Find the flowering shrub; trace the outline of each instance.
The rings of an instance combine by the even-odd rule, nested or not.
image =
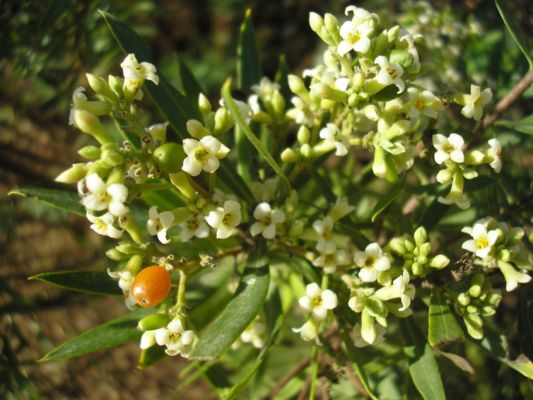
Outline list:
[[[106,12],[102,15],[126,55],[121,65],[122,76],[87,75],[88,89],[80,86],[73,95],[70,123],[95,141],[78,152],[88,161],[74,165],[59,175],[56,181],[77,186],[77,193],[31,190],[20,190],[87,218],[96,233],[115,240],[105,254],[110,260],[107,274],[81,271],[44,274],[37,277],[76,290],[123,294],[129,314],[71,340],[44,357],[49,362],[139,339],[141,367],[151,365],[168,355],[191,359],[195,375],[204,374],[226,399],[236,397],[266,364],[271,351],[278,343],[311,344],[309,396],[313,398],[326,353],[332,365],[348,365],[356,371],[360,395],[386,399],[375,366],[385,366],[394,377],[399,371],[390,368],[391,359],[405,358],[414,385],[424,399],[444,399],[444,388],[435,356],[439,354],[460,366],[469,363],[461,356],[443,351],[448,343],[468,340],[490,352],[496,359],[532,379],[533,365],[525,355],[513,360],[490,344],[500,335],[492,319],[503,296],[530,282],[533,257],[524,225],[530,224],[531,210],[520,208],[511,213],[512,195],[500,176],[509,161],[502,159],[502,142],[485,134],[492,123],[493,91],[475,84],[447,95],[436,89],[453,67],[423,19],[413,21],[405,14],[406,27],[383,23],[377,14],[349,5],[342,17],[309,13],[309,26],[326,45],[320,62],[299,74],[287,74],[283,64],[275,78],[262,77],[249,13],[241,28],[237,93],[229,78],[223,86],[219,103],[212,104],[184,65],[179,92],[160,75],[145,44],[134,32]],[[148,96],[161,113],[149,117],[141,107]],[[497,204],[486,208],[485,190],[495,193]],[[230,378],[217,378],[223,366],[237,370]],[[246,354],[255,358],[248,370],[238,369]],[[467,226],[447,225],[442,221],[458,216]],[[526,76],[529,84],[514,90],[515,98],[531,84],[531,73]],[[432,12],[430,7],[410,10],[415,15]],[[371,356],[377,354],[377,362],[372,368]]]

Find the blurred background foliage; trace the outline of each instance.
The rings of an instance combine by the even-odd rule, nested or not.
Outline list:
[[[127,23],[151,43],[158,68],[173,82],[177,79],[178,56],[186,61],[211,98],[215,99],[225,77],[234,72],[238,28],[246,8],[251,7],[265,74],[272,77],[276,70],[280,53],[285,53],[290,70],[299,71],[313,63],[319,41],[307,26],[308,11],[342,13],[346,5],[354,3],[393,21],[402,9],[404,1],[384,0],[364,1],[302,0],[258,1],[114,0],[2,0],[0,7],[0,398],[81,398],[108,399],[179,398],[176,388],[177,375],[186,363],[173,358],[150,370],[136,371],[137,343],[113,351],[64,362],[39,365],[34,361],[55,345],[82,331],[123,313],[122,300],[104,299],[62,291],[25,280],[32,274],[56,269],[105,268],[101,238],[91,233],[85,221],[42,206],[32,201],[7,199],[7,193],[16,186],[57,187],[52,179],[68,165],[79,160],[75,151],[85,139],[67,125],[72,90],[85,83],[84,73],[119,73],[118,64],[122,56],[96,9],[105,9]],[[464,23],[474,14],[481,27],[480,35],[465,41],[456,59],[458,70],[474,81],[492,88],[496,98],[502,97],[527,72],[527,64],[506,32],[492,1],[468,0],[454,3],[453,12]],[[465,351],[476,372],[450,375],[450,398],[493,399],[517,399],[529,383],[510,369],[488,359],[475,348],[465,347]],[[506,171],[515,184],[531,191],[532,141],[512,130],[500,131],[499,137],[503,144],[522,145],[513,157],[520,157],[526,168]],[[533,18],[529,0],[507,1],[529,39],[533,29]],[[325,371],[335,382],[326,394],[334,399],[357,398],[350,380],[338,378],[338,371]],[[531,88],[504,117],[511,120],[531,113]],[[195,383],[182,395],[189,399],[210,397],[211,391],[200,383]],[[272,359],[270,363],[297,364],[302,355],[287,350],[285,359]],[[500,326],[513,323],[513,313],[499,312]],[[450,2],[434,0],[433,6],[439,10]],[[440,363],[445,377],[452,364]],[[406,385],[400,380],[391,385]],[[503,304],[511,310],[515,305]],[[444,86],[440,90],[455,90]]]

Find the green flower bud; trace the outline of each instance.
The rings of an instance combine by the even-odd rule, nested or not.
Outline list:
[[[500,293],[496,292],[493,292],[489,294],[486,300],[491,306],[495,308],[498,307],[502,297]]]
[[[482,320],[480,316],[475,314],[468,314],[463,317],[467,330],[471,337],[475,339],[481,340],[483,337],[483,324]]]
[[[410,54],[407,50],[393,49],[388,60],[392,63],[396,63],[400,65],[405,69],[409,68],[411,65],[413,61],[413,57],[411,53]]]
[[[477,171],[476,171],[473,169],[464,169],[462,173],[463,177],[468,180],[476,178],[478,175]]]
[[[299,77],[291,74],[292,75],[288,75],[288,83],[290,88],[292,92],[305,99],[308,95],[308,93],[303,80]]]
[[[252,121],[267,125],[271,125],[274,121],[272,117],[267,113],[263,111],[260,111],[260,112],[253,114],[251,118]]]
[[[372,168],[375,175],[381,178],[384,178],[388,181],[392,183],[397,182],[398,176],[396,169],[389,153],[387,153],[379,146],[375,148],[374,157]]]
[[[93,146],[85,146],[78,150],[78,154],[84,158],[92,160],[100,158],[101,154],[101,150],[99,147]]]
[[[467,314],[479,314],[479,308],[476,306],[472,304],[471,304],[466,307]]]
[[[483,286],[483,285],[485,281],[485,275],[482,273],[476,273],[472,278],[472,282],[471,280],[472,285],[474,285]]]
[[[288,235],[290,237],[296,237],[300,236],[303,232],[305,226],[303,221],[301,220],[297,220],[290,225]]]
[[[400,238],[393,238],[389,243],[388,245],[391,250],[395,253],[400,255],[404,255],[407,251],[406,247],[404,245],[404,240]]]
[[[210,135],[211,135],[211,131],[204,126],[201,122],[195,119],[189,119],[186,124],[186,128],[190,135],[196,139],[200,139],[205,136]]]
[[[113,167],[123,164],[124,158],[118,150],[117,145],[113,143],[109,143],[102,146],[102,150],[101,159],[110,166]]]
[[[369,315],[373,316],[374,317],[386,317],[388,312],[388,309],[387,309],[382,301],[374,297],[369,297],[368,299],[367,297],[365,308]]]
[[[129,258],[129,259],[126,264],[125,269],[129,270],[132,274],[136,274],[140,269],[142,265],[143,261],[143,259],[140,255],[136,254]]]
[[[386,31],[387,38],[389,42],[390,43],[394,43],[397,41],[399,34],[400,30],[400,26],[399,25],[395,25],[395,26],[391,28]]]
[[[161,123],[152,125],[146,129],[146,130],[154,140],[154,141],[158,142],[162,144],[166,142],[166,138],[167,132],[168,122],[164,122],[166,123]]]
[[[163,172],[173,173],[180,172],[183,162],[185,158],[185,154],[182,146],[174,142],[167,142],[156,149],[153,153],[153,157],[157,164]]]
[[[496,311],[493,307],[489,306],[483,306],[481,310],[481,315],[486,316],[493,316],[496,312]]]
[[[126,258],[126,255],[115,248],[108,249],[105,253],[107,257],[114,261],[120,261]]]
[[[64,171],[59,175],[55,179],[55,181],[67,184],[71,184],[76,183],[85,177],[87,173],[87,168],[85,163],[77,163],[72,165],[72,167]]]
[[[428,261],[427,257],[423,255],[419,255],[416,259],[416,262],[422,265],[426,265]]]
[[[404,246],[408,252],[413,252],[415,248],[415,246],[409,239],[405,239],[403,242]]]
[[[102,96],[108,100],[115,104],[118,102],[118,97],[116,93],[112,90],[108,82],[107,82],[101,77],[88,73],[86,75],[89,85],[93,90],[96,93]]]
[[[142,331],[154,330],[160,328],[164,327],[170,322],[169,318],[167,314],[155,313],[157,314],[152,314],[145,317],[141,319],[138,323],[138,329]]]
[[[83,110],[76,109],[72,111],[73,115],[74,125],[79,128],[83,132],[89,134],[95,138],[100,144],[112,143],[111,139],[105,131],[103,126],[100,121],[99,118],[87,111]]]
[[[194,188],[191,184],[189,180],[189,175],[182,171],[175,173],[170,173],[169,175],[171,182],[180,192],[185,198],[189,200],[194,198],[198,194]]]
[[[272,96],[272,106],[274,115],[277,119],[281,119],[284,115],[286,106],[285,100],[283,96],[279,91],[275,91]]]
[[[140,247],[137,245],[133,243],[129,242],[120,242],[115,248],[120,252],[127,255],[139,254],[140,252]]]
[[[223,108],[219,108],[215,113],[214,122],[214,127],[213,133],[216,137],[225,133],[234,125],[234,121],[230,113],[227,109]]]
[[[316,83],[311,86],[311,90],[314,96],[321,99],[330,100],[337,102],[343,102],[347,100],[348,94],[340,90],[334,88],[326,84],[322,83]]]
[[[326,13],[324,17],[324,24],[331,37],[335,44],[340,42],[339,26],[337,18],[333,15],[329,13]]]
[[[362,89],[365,82],[365,76],[363,73],[359,72],[358,72],[356,73],[355,73],[352,79],[352,86],[355,91],[359,91]]]
[[[297,135],[297,139],[299,143],[303,145],[308,143],[310,139],[310,134],[309,130],[306,126],[302,125],[299,129]]]
[[[482,288],[480,285],[474,284],[469,288],[468,293],[470,296],[476,298],[480,296],[481,294]]]
[[[453,172],[449,169],[441,169],[437,174],[436,179],[439,183],[443,184],[447,184],[448,183],[452,180],[453,174]]]
[[[441,269],[447,266],[450,262],[449,258],[444,255],[440,254],[432,258],[429,264],[431,268]]]
[[[308,144],[303,144],[301,147],[300,152],[304,158],[308,158],[312,157],[313,153],[313,148]]]
[[[431,244],[429,243],[424,243],[417,248],[419,248],[419,252],[421,256],[427,256],[431,251]]]
[[[109,75],[108,80],[109,86],[114,93],[120,98],[122,98],[124,94],[123,91],[123,82],[124,82],[123,78],[117,77],[118,76]]]
[[[211,104],[209,100],[204,94],[200,93],[199,96],[198,101],[198,105],[200,112],[204,115],[210,113],[212,110]]]
[[[294,150],[290,148],[285,148],[287,149],[283,150],[280,157],[283,162],[288,163],[294,163],[296,162],[300,159]]]
[[[133,219],[129,216],[124,216],[119,218],[119,224],[123,229],[127,231],[131,238],[138,244],[143,244],[144,242],[141,232],[138,226]]]
[[[469,295],[466,293],[460,293],[457,297],[457,302],[463,306],[467,306],[469,305],[471,300]]]
[[[324,25],[324,21],[322,17],[318,14],[315,12],[310,12],[309,17],[309,24],[311,28],[314,32],[319,33],[321,29],[322,29]]]
[[[416,244],[420,246],[425,243],[426,243],[427,239],[427,232],[424,227],[418,227],[413,236]]]
[[[413,274],[417,276],[421,276],[425,275],[426,271],[426,270],[423,265],[418,263],[419,262],[414,262],[411,267]]]
[[[507,249],[503,249],[499,252],[498,257],[499,259],[504,262],[508,262],[510,261],[512,257],[512,253]]]
[[[466,164],[475,165],[479,165],[483,163],[485,157],[484,153],[478,150],[474,150],[465,154],[465,162]]]

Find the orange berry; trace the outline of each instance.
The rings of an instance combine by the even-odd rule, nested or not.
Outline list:
[[[143,269],[136,275],[131,287],[131,292],[132,296],[138,305],[145,308],[150,308],[155,306],[165,299],[170,289],[171,282],[169,272],[164,268],[158,265],[154,265]]]

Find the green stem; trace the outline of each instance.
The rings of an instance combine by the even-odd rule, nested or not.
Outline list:
[[[184,308],[185,308],[186,302],[185,296],[186,292],[186,280],[187,274],[181,270],[180,271],[180,276],[178,289],[177,296],[177,300],[176,309],[178,314],[181,313]]]
[[[317,379],[318,371],[318,358],[319,354],[317,346],[314,346],[313,349],[312,361],[311,370],[311,378],[309,395],[309,399],[312,400],[315,398],[316,383]]]

